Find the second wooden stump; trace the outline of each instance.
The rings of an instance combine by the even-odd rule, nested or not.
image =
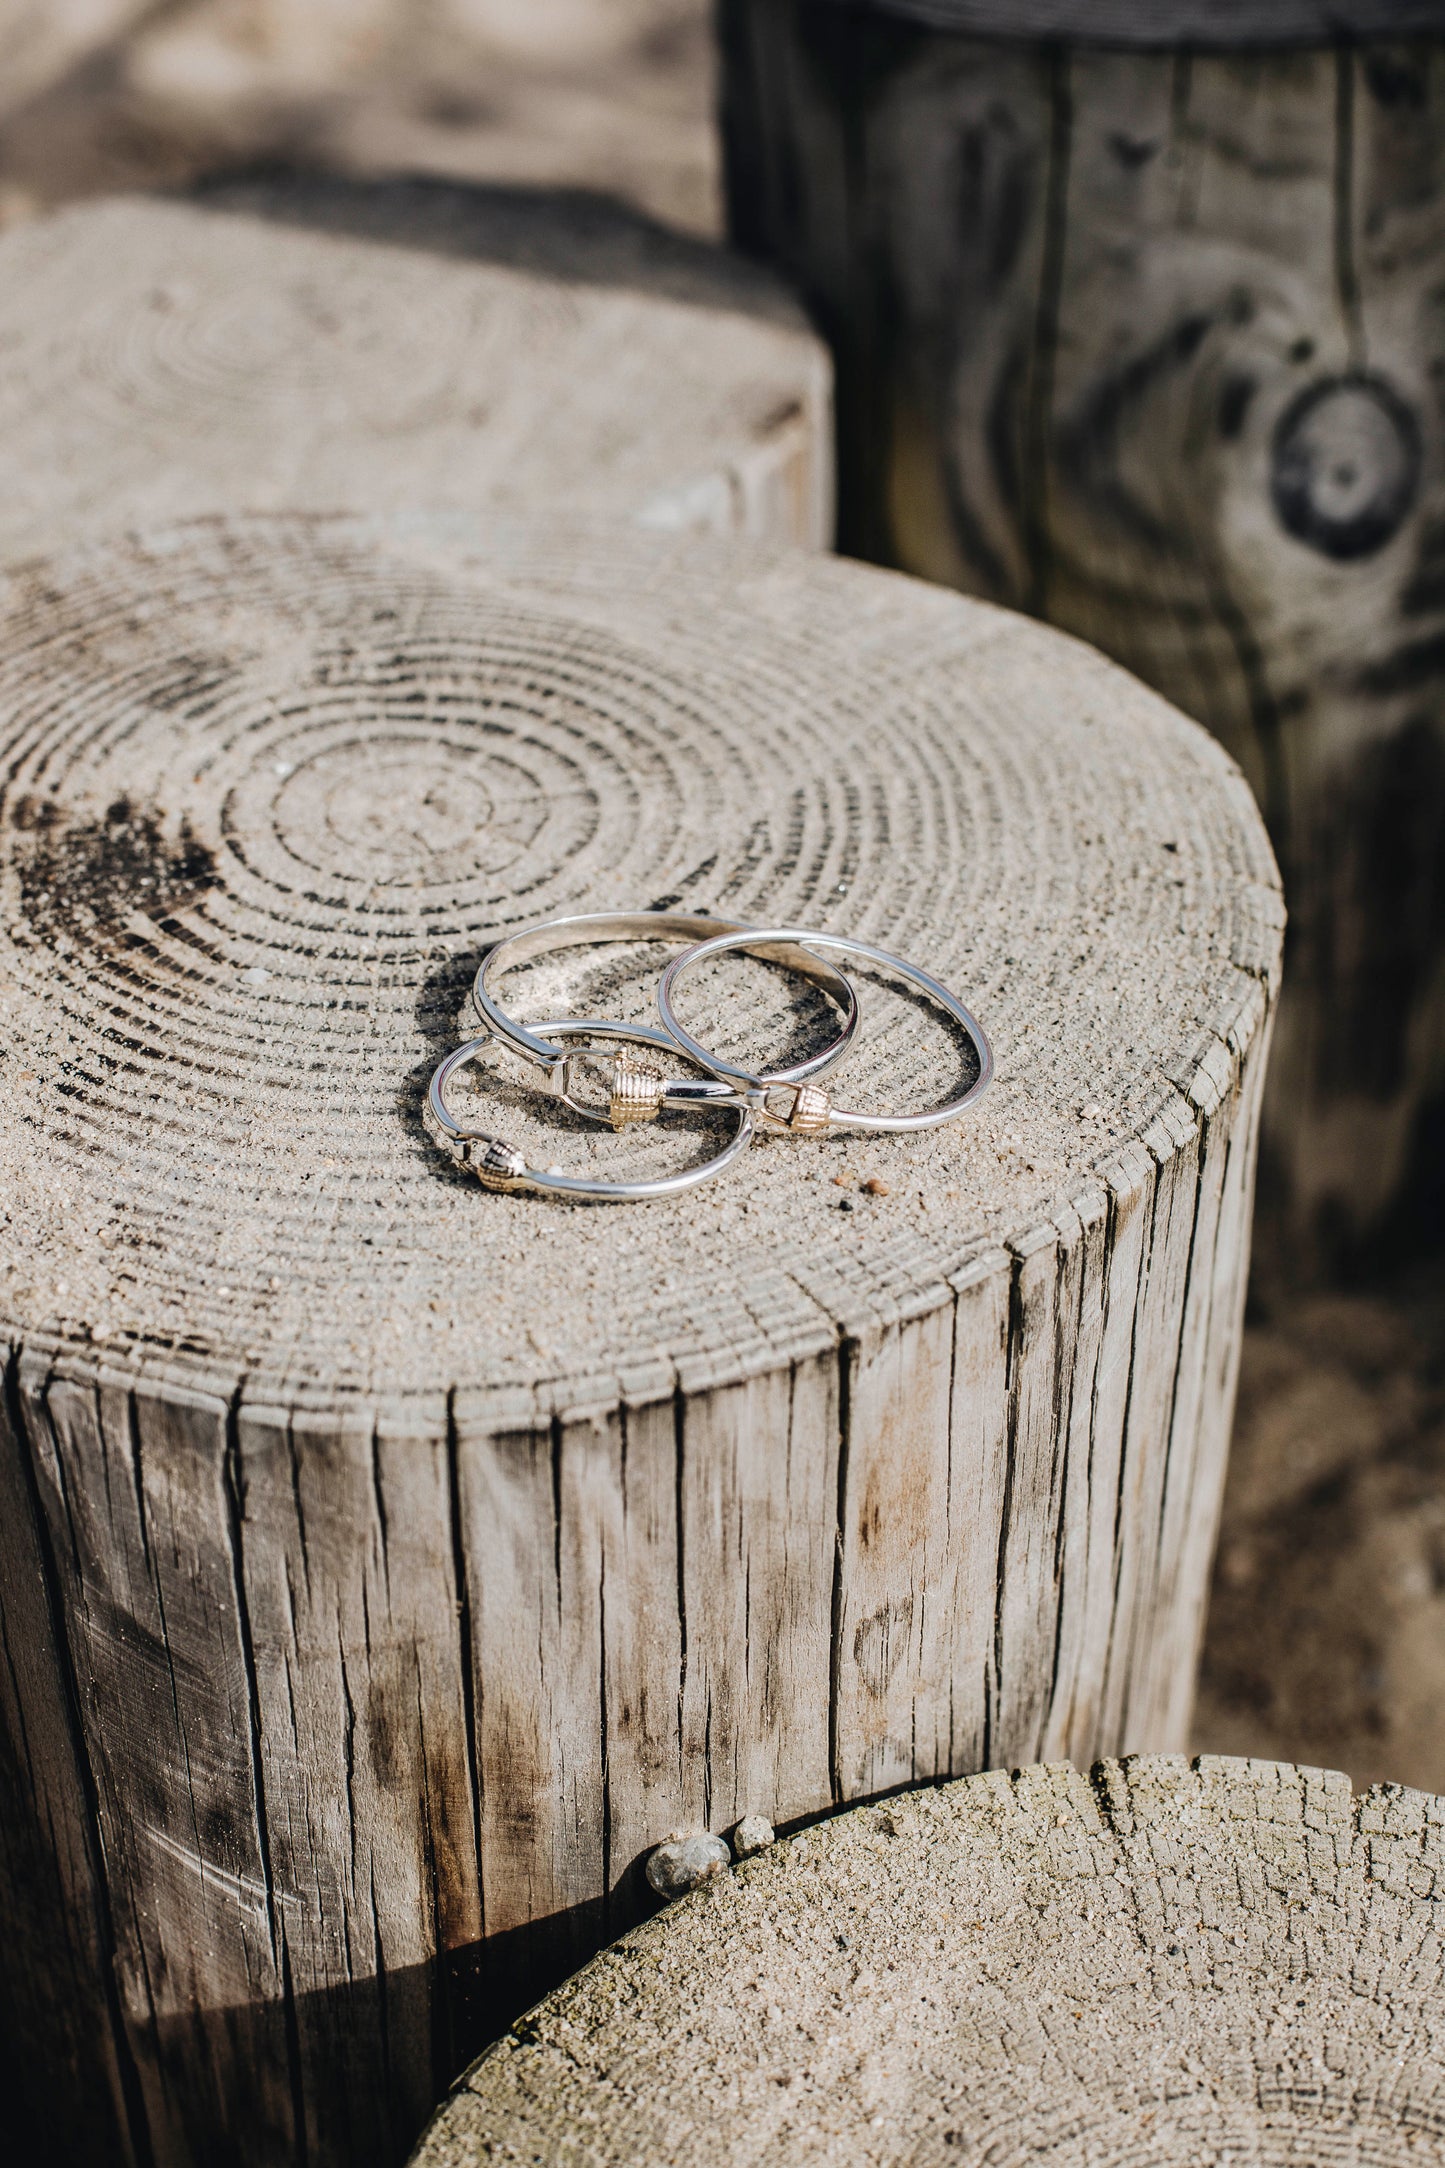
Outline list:
[[[845,562],[626,532],[289,519],[205,522],[75,552],[7,581],[0,627],[0,1302],[7,1356],[0,1450],[0,1918],[7,2031],[55,2146],[73,2161],[388,2163],[399,2159],[466,2051],[638,1914],[645,1851],[674,1828],[796,1817],[952,1771],[1182,1740],[1228,1435],[1246,1260],[1256,1119],[1281,933],[1277,876],[1247,787],[1215,743],[1094,653],[1023,619]],[[913,955],[961,990],[995,1037],[999,1078],[973,1118],[915,1139],[771,1142],[676,1206],[601,1210],[484,1194],[428,1147],[418,1108],[488,934],[546,913],[671,900],[759,921],[821,922]],[[958,1073],[958,1051],[921,1010],[865,980],[870,1028],[847,1085],[872,1106],[927,1103]],[[648,1014],[653,956],[580,955],[521,988],[531,1013]],[[512,1084],[505,1124],[555,1157],[672,1158],[699,1140],[569,1130]],[[749,967],[694,996],[716,1036],[785,1031]]]
[[[1318,1274],[1402,1236],[1438,1244],[1445,1215],[1445,457],[1440,388],[1445,376],[1445,37],[1431,0],[1109,0],[724,0],[733,232],[787,268],[835,344],[843,547],[1036,613],[1096,643],[1217,732],[1251,777],[1279,852],[1291,914],[1290,952],[1264,1137],[1267,1260],[1283,1275]]]
[[[1355,1798],[1343,1775],[1271,1763],[1158,1757],[990,1774],[838,1817],[778,1845],[635,1932],[525,2017],[458,2085],[414,2155],[414,2168],[585,2160],[590,2168],[753,2168],[917,2168],[920,2163],[1063,2168],[1416,2168],[1441,2156],[1445,1974],[1436,1919],[1445,1893],[1445,1800],[1387,1785]]]
[[[725,251],[681,238],[606,200],[553,192],[295,177],[211,186],[182,197],[122,197],[73,205],[0,236],[0,432],[7,454],[0,498],[0,560],[12,561],[90,532],[214,512],[534,509],[549,504],[665,528],[734,532],[821,548],[833,538],[829,357],[771,276]]]

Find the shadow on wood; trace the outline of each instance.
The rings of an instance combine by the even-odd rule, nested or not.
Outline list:
[[[467,261],[501,265],[568,284],[617,287],[704,309],[722,306],[797,330],[800,311],[789,290],[752,260],[675,230],[605,192],[580,188],[465,185],[424,176],[373,181],[271,162],[213,175],[174,200],[313,232],[335,234]]]
[[[578,1905],[568,1914],[507,1931],[444,1960],[321,1993],[299,1994],[284,2011],[247,2004],[204,2014],[205,2033],[223,2039],[237,2076],[250,2072],[256,2089],[233,2085],[224,2117],[198,2101],[195,2126],[175,2133],[192,2158],[215,2168],[248,2168],[261,2154],[278,2160],[365,2159],[390,2168],[406,2159],[434,2103],[470,2060],[623,1929],[656,1907],[651,1898],[605,1917],[600,1903]],[[34,2022],[8,2013],[0,2048],[7,2142],[18,2158],[51,2159],[72,2168],[144,2168],[153,2157],[143,2104],[118,2119],[104,2066],[104,2043],[91,2039],[92,2068],[78,2055],[71,2082],[59,2089],[48,2079],[55,2046],[36,2039]],[[193,2062],[198,2022],[179,2018],[156,2024],[138,2042],[146,2060],[157,2067]],[[413,2035],[430,2033],[430,2075],[419,2085],[386,2063],[392,2033],[410,2059]],[[64,1948],[65,1922],[35,1917],[24,1931],[53,1932],[56,1951]],[[360,2062],[375,2060],[380,2042],[381,2121],[374,2084],[364,2081]],[[292,2072],[291,2094],[273,2082],[279,2066]],[[326,2101],[326,2128],[313,2127],[316,2101]]]

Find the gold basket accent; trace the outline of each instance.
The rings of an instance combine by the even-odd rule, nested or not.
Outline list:
[[[823,1133],[829,1128],[831,1115],[831,1100],[826,1090],[814,1084],[804,1084],[796,1088],[792,1107],[787,1119],[787,1126],[791,1131],[801,1133]]]
[[[491,1190],[510,1191],[521,1186],[526,1177],[527,1167],[523,1155],[500,1140],[488,1139],[483,1150],[473,1156],[472,1165],[483,1187]]]
[[[630,1124],[650,1121],[657,1118],[662,1104],[664,1079],[661,1072],[623,1053],[614,1059],[610,1085],[609,1116],[614,1129],[619,1130]]]

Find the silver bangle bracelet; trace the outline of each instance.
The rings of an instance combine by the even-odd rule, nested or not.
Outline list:
[[[616,1065],[605,1112],[572,1097],[572,1069],[567,1052],[549,1041],[545,1030],[520,1025],[500,1004],[492,988],[506,972],[526,962],[561,949],[615,941],[644,940],[696,943],[722,933],[737,947],[772,952],[771,958],[820,986],[844,1012],[843,1030],[819,1054],[755,1080],[768,1087],[796,1085],[827,1070],[849,1050],[859,1029],[860,1011],[857,990],[845,974],[795,943],[795,938],[757,940],[747,925],[684,912],[597,913],[555,918],[505,937],[490,950],[476,974],[472,998],[481,1025],[546,1072],[545,1089],[585,1118],[618,1127],[655,1118],[662,1106],[678,1108],[727,1104],[736,1093],[715,1074],[691,1079],[670,1078],[654,1067],[622,1061]],[[609,1024],[593,1026],[596,1036],[625,1037],[629,1027]],[[671,1052],[671,1042],[660,1038],[659,1045]]]
[[[532,1167],[522,1154],[497,1136],[459,1123],[445,1104],[445,1088],[454,1073],[494,1044],[491,1035],[458,1046],[435,1070],[429,1086],[423,1119],[429,1135],[457,1164],[476,1174],[484,1187],[498,1191],[528,1190],[592,1202],[643,1201],[680,1194],[722,1173],[748,1148],[756,1132],[756,1114],[744,1099],[731,1092],[702,1103],[737,1116],[738,1130],[721,1152],[707,1162],[674,1175],[627,1182],[610,1182]],[[551,1037],[598,1039],[634,1043],[671,1055],[677,1051],[664,1033],[654,1027],[563,1018],[538,1027]]]
[[[659,1013],[672,1040],[702,1066],[744,1096],[767,1129],[818,1134],[834,1129],[893,1134],[936,1127],[958,1116],[984,1093],[993,1073],[992,1051],[982,1027],[959,999],[928,973],[885,951],[846,937],[794,928],[766,928],[740,936],[731,932],[715,933],[673,960],[663,974],[658,991]],[[673,990],[681,974],[699,963],[739,947],[763,943],[804,943],[813,949],[844,952],[905,979],[928,996],[968,1035],[979,1060],[979,1075],[966,1092],[944,1106],[918,1114],[871,1115],[834,1107],[825,1088],[812,1083],[790,1083],[791,1101],[782,1112],[767,1104],[779,1081],[760,1076],[724,1060],[702,1047],[679,1023],[673,1005]]]

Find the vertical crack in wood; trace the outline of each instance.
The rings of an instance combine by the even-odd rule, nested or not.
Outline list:
[[[1157,1168],[1151,1197],[1147,1246],[1142,1249],[1130,1329],[1130,1350],[1121,1421],[1118,1477],[1115,1502],[1111,1618],[1104,1679],[1103,1727],[1107,1734],[1111,1680],[1120,1665],[1120,1601],[1124,1584],[1127,1484],[1133,1468],[1130,1447],[1132,1417],[1135,1405],[1141,1322],[1153,1259],[1154,1215],[1157,1208]],[[1122,1713],[1119,1713],[1107,1742],[1116,1750],[1122,1737]]]
[[[1117,1254],[1118,1204],[1115,1194],[1106,1187],[1105,1227],[1104,1232],[1106,1267],[1103,1277],[1100,1358],[1095,1366],[1091,1392],[1087,1465],[1087,1489],[1090,1501],[1090,1531],[1094,1522],[1093,1504],[1097,1494],[1097,1463],[1100,1434],[1101,1393],[1105,1384],[1104,1351],[1107,1346],[1114,1301],[1114,1276],[1107,1266]],[[1116,1485],[1114,1520],[1117,1531],[1119,1504]],[[1094,1560],[1090,1557],[1091,1579]]]
[[[1073,1308],[1072,1329],[1073,1358],[1066,1369],[1065,1316],[1061,1309],[1056,1318],[1056,1359],[1068,1381],[1067,1405],[1061,1412],[1056,1440],[1054,1465],[1057,1500],[1054,1552],[1055,1609],[1053,1661],[1045,1710],[1044,1731],[1046,1737],[1054,1727],[1064,1649],[1068,1582],[1067,1540],[1070,1499],[1070,1450],[1073,1440],[1074,1395],[1078,1357],[1084,1342],[1084,1309],[1088,1278],[1088,1235],[1081,1222],[1078,1240],[1077,1294]],[[1097,1360],[1090,1377],[1091,1400]],[[1073,1470],[1075,1483],[1082,1471]]]
[[[1208,1130],[1203,1119],[1196,1116],[1196,1134],[1199,1145],[1188,1248],[1186,1255],[1181,1319],[1187,1318],[1191,1293],[1195,1282],[1196,1255],[1201,1211],[1205,1196],[1205,1150]],[[1159,1506],[1159,1523],[1156,1533],[1156,1562],[1162,1560],[1165,1518],[1169,1502],[1171,1475],[1176,1475],[1175,1456],[1171,1451],[1164,1457]],[[1175,1342],[1170,1387],[1166,1436],[1173,1441],[1185,1336],[1182,1331]]]
[[[998,1692],[995,1664],[992,1668],[986,1666],[984,1674],[984,1705],[982,1767],[989,1768],[994,1767],[994,1744],[997,1728],[997,1714]]]
[[[261,1743],[262,1735],[261,1701],[251,1618],[244,1582],[244,1535],[245,1483],[239,1444],[239,1413],[242,1387],[236,1387],[225,1413],[224,1482],[232,1579],[247,1700],[253,1807],[272,1962],[280,1968],[284,1928],[278,1913],[271,1858]],[[155,1580],[156,1599],[168,1655],[171,1644],[166,1628],[159,1576]],[[140,1461],[140,1435],[132,1398],[132,1438],[139,1481]],[[293,2098],[300,2081],[299,2068],[293,2065],[290,2076]],[[177,1731],[185,1742],[185,1731],[178,1704],[176,1711]],[[204,1857],[200,1834],[197,1826],[197,1854]],[[298,2144],[304,2143],[301,2128],[296,2134]]]
[[[351,1686],[345,1646],[345,1633],[338,1591],[335,1619],[338,1678],[342,1701],[342,1773],[345,1792],[352,1876],[356,1869],[356,1844],[359,1827],[359,1819],[355,1785],[357,1713]],[[374,1932],[375,1960],[379,1973],[382,1961],[379,1939]],[[354,1972],[348,1931],[347,1950],[348,1972]],[[369,1624],[364,1629],[364,1643],[370,1661]]]
[[[598,1704],[600,1743],[600,1799],[601,1890],[604,1933],[609,1939],[612,1933],[613,1900],[612,1879],[612,1814],[607,1647],[607,1556],[605,1536],[599,1546],[598,1618],[597,1662],[598,1668]],[[619,1422],[624,1417],[619,1409]]]
[[[1102,1476],[1099,1447],[1101,1383],[1108,1344],[1108,1303],[1113,1268],[1107,1188],[1099,1188],[1074,1200],[1080,1231],[1078,1294],[1073,1320],[1073,1364],[1068,1421],[1068,1447],[1056,1545],[1057,1608],[1055,1673],[1050,1699],[1043,1758],[1050,1761],[1071,1756],[1076,1739],[1092,1730],[1096,1680],[1090,1665],[1092,1602],[1097,1584],[1098,1551],[1096,1545]]]
[[[1139,1632],[1144,1609],[1137,1571],[1142,1530],[1129,1527],[1129,1507],[1141,1504],[1137,1491],[1130,1502],[1124,1478],[1133,1479],[1140,1456],[1167,1454],[1168,1430],[1161,1427],[1162,1443],[1148,1434],[1146,1398],[1145,1417],[1136,1430],[1135,1359],[1131,1350],[1130,1388],[1126,1407],[1121,1458],[1121,1513],[1118,1587],[1122,1608],[1116,1603],[1111,1656],[1119,1659],[1119,1685],[1116,1714],[1118,1752],[1125,1753]],[[1140,1298],[1135,1318],[1135,1348],[1143,1330],[1147,1335],[1144,1366],[1146,1395],[1153,1382],[1153,1314],[1150,1300],[1168,1263],[1170,1220],[1169,1161],[1154,1151],[1153,1158],[1148,1245],[1140,1280]],[[1131,1546],[1134,1554],[1133,1587],[1126,1585]]]
[[[743,1678],[750,1683],[752,1675],[753,1641],[752,1630],[753,1613],[752,1598],[752,1552],[749,1544],[744,1558],[743,1653]]]
[[[550,1424],[550,1442],[554,1548],[553,1555],[555,1597],[559,1613],[562,1607],[563,1476],[562,1464],[563,1446],[563,1427],[560,1415],[554,1414]]]
[[[391,1580],[389,1526],[380,1466],[380,1441],[378,1427],[373,1423],[370,1444],[370,1464],[374,1510],[376,1514],[384,1586],[389,1606],[391,1601]]]
[[[675,1555],[676,1606],[679,1630],[677,1709],[677,1730],[679,1750],[679,1793],[685,1789],[685,1711],[689,1653],[686,1590],[686,1527],[684,1482],[686,1443],[686,1396],[680,1384],[674,1388],[673,1401]]]
[[[848,1466],[849,1458],[852,1386],[852,1366],[858,1355],[857,1343],[844,1334],[839,1339],[837,1354],[838,1403],[837,1412],[837,1454],[833,1576],[831,1617],[828,1744],[830,1788],[835,1806],[845,1800],[841,1755],[842,1629],[843,1625]]]
[[[955,1292],[951,1307],[951,1319],[947,1410],[945,1437],[945,1488],[944,1501],[945,1557],[953,1557],[953,1500],[956,1392],[961,1303],[959,1295]],[[957,1666],[951,1661],[948,1665],[948,1729],[947,1774],[957,1775],[956,1701]]]
[[[481,1934],[485,1938],[487,1898],[482,1862],[483,1782],[478,1747],[478,1728],[482,1715],[475,1662],[472,1613],[460,1496],[460,1446],[454,1388],[447,1396],[446,1443],[451,1551],[459,1650],[465,1748],[471,1815],[472,1852],[476,1873]],[[440,1994],[446,1995],[445,1956],[439,1911],[435,1956]]]
[[[149,1517],[146,1511],[144,1489],[143,1448],[133,1398],[127,1400],[132,1481],[137,1525],[143,1563],[149,1576],[158,1585],[157,1567],[151,1551]]]
[[[710,1679],[706,1703],[702,1768],[703,1774],[703,1822],[705,1827],[710,1829],[712,1824],[714,1792],[713,1775],[713,1744],[714,1700],[712,1686]]]
[[[60,1595],[61,1583],[48,1519],[43,1508],[19,1386],[19,1349],[12,1349],[4,1367],[0,1390],[25,1493],[41,1570],[45,1604],[63,1692],[65,1726],[84,1809],[81,1833],[94,1903],[94,1920],[100,1958],[99,1973],[122,2096],[126,2137],[137,2168],[155,2168],[155,2156],[141,2075],[122,2008],[119,1974],[119,1946],[106,1867],[98,1785],[86,1748],[80,1689]]]
[[[1023,1363],[1023,1324],[1022,1259],[1011,1253],[1009,1291],[1005,1397],[1007,1411],[1006,1456],[997,1555],[993,1655],[994,1679],[998,1698],[993,1707],[1001,1713],[1004,1658],[1006,1573],[1015,1487],[1019,1425],[1020,1382]],[[992,1766],[1001,1745],[989,1723],[985,1751],[985,1766]]]
[[[285,1432],[292,1501],[295,1514],[303,1581],[308,1605],[313,1599],[311,1576],[311,1546],[308,1538],[307,1523],[300,1478],[300,1461],[296,1445],[294,1423],[288,1419]],[[294,1596],[291,1605],[291,1618],[293,1638],[296,1630]]]
[[[182,1714],[172,1639],[167,1618],[162,1578],[153,1559],[148,1531],[142,1536],[142,1552],[148,1569],[166,1665],[177,1738],[184,1762],[186,1792],[197,1859],[205,1859],[195,1795],[189,1740]],[[258,1827],[263,1833],[261,1848],[269,1941],[273,1964],[278,1956],[276,1921],[260,1808],[259,1715],[249,1637],[249,1622],[242,1611],[240,1637],[245,1669],[249,1714],[253,1811],[258,1812]],[[225,1490],[228,1519],[228,1551],[234,1585],[240,1589],[240,1555],[239,1517],[231,1464],[231,1433],[228,1419],[225,1452]],[[148,1518],[145,1499],[143,1443],[134,1395],[126,1396],[128,1435],[138,1511],[143,1529]],[[104,1435],[97,1408],[97,1434]],[[57,1454],[57,1462],[63,1469],[63,1456]]]

